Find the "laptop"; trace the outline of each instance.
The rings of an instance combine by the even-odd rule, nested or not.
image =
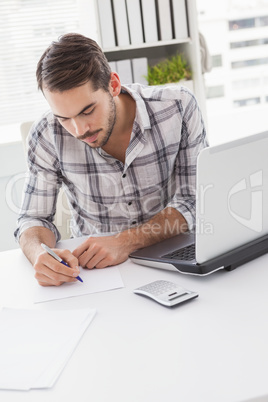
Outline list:
[[[268,147],[268,131],[262,133],[203,149],[198,156],[197,162],[196,207],[196,226],[195,233],[180,234],[151,246],[135,251],[130,255],[130,259],[135,263],[152,267],[178,271],[186,274],[207,275],[220,269],[231,270],[267,252],[268,248],[268,167],[267,151]]]

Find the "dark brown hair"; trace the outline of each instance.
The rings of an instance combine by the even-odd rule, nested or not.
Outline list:
[[[96,42],[82,35],[74,33],[62,35],[57,42],[53,42],[46,50],[40,59],[37,66],[36,75],[39,89],[43,90],[45,88],[52,92],[57,91],[62,92],[82,85],[90,80],[93,85],[94,90],[102,89],[108,91],[111,70],[107,60],[103,52]]]

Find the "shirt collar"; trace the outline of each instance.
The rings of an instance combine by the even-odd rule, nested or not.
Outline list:
[[[151,124],[145,103],[143,99],[139,93],[135,88],[136,84],[132,84],[134,85],[128,86],[121,85],[121,93],[127,93],[135,100],[136,104],[136,114],[133,125],[133,130],[132,132],[129,146],[126,152],[126,156],[139,144],[138,148],[136,148],[135,152],[139,152],[143,146],[146,141],[145,130],[151,128]],[[105,152],[102,148],[96,148],[96,151],[102,156],[110,157],[110,155]],[[132,152],[133,159],[136,153]]]
[[[151,127],[150,121],[147,109],[144,101],[140,94],[135,89],[135,85],[130,86],[126,86],[122,85],[121,90],[122,93],[127,93],[135,100],[136,104],[136,114],[134,122],[134,127],[135,125],[135,121],[139,125],[142,132],[146,129],[150,129]]]

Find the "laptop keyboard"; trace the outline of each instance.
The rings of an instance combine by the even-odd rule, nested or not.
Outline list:
[[[184,248],[173,251],[173,252],[162,256],[162,258],[173,259],[188,261],[194,260],[195,258],[195,245],[194,243]]]

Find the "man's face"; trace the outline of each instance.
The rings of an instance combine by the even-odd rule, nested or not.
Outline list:
[[[62,92],[50,92],[44,88],[44,94],[51,108],[54,115],[65,129],[76,138],[85,142],[93,148],[103,147],[108,142],[109,138],[112,133],[116,119],[116,106],[112,94],[101,89],[94,91],[90,82],[81,86]]]

